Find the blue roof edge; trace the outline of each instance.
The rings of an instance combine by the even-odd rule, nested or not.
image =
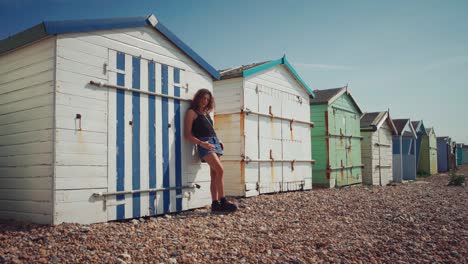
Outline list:
[[[5,39],[0,40],[0,55],[4,53],[38,40],[50,35],[69,33],[105,30],[117,28],[122,28],[146,26],[150,26],[154,28],[170,41],[210,75],[214,80],[218,80],[222,77],[219,72],[194,51],[185,43],[156,19],[156,25],[153,26],[150,20],[151,17],[157,18],[152,14],[145,17],[142,16],[136,17],[101,19],[79,20],[51,21],[45,21],[31,28],[25,30]]]
[[[268,69],[278,65],[285,65],[292,74],[296,79],[313,98],[315,98],[315,95],[312,90],[299,75],[297,72],[289,62],[286,58],[285,54],[282,58],[262,64],[244,71],[243,74],[244,78],[257,73]]]

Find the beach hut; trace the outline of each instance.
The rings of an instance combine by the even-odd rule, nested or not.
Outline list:
[[[418,171],[422,174],[428,175],[432,175],[437,174],[438,170],[437,169],[437,138],[435,133],[434,128],[426,128],[426,135],[422,135],[421,149],[421,153],[420,162],[418,167]]]
[[[423,138],[428,136],[424,125],[422,120],[418,120],[420,121],[412,121],[411,124],[413,128],[416,132],[417,133],[416,148],[416,159],[417,173],[418,175],[423,172],[420,170],[421,158],[422,155],[425,155],[425,153],[422,153],[422,144]],[[426,171],[428,171],[427,168]]]
[[[463,147],[462,154],[462,163],[463,165],[468,164],[468,145],[464,145]]]
[[[450,144],[451,140],[450,137],[437,137],[437,156],[438,172],[440,173],[444,173],[449,171],[449,165],[450,147],[451,149]]]
[[[234,196],[252,196],[264,193],[312,189],[312,165],[310,131],[313,125],[310,121],[309,102],[309,97],[314,96],[313,92],[297,73],[286,58],[286,56],[276,60],[251,64],[220,71],[221,80],[214,83],[214,91],[217,104],[215,112],[215,129],[218,135],[225,145],[225,151],[222,160],[225,173],[225,188],[226,194]]]
[[[461,166],[463,163],[463,146],[465,146],[461,143],[460,143],[456,145],[457,161],[457,166]]]
[[[411,124],[410,119],[393,119],[394,124],[397,129],[398,134],[393,136],[392,143],[393,141],[393,181],[397,182],[401,182],[404,180],[416,180],[416,142],[417,136],[416,132]]]
[[[0,217],[24,220],[47,224],[58,224],[64,222],[93,223],[180,211],[210,204],[210,173],[208,165],[200,163],[190,143],[183,138],[183,116],[188,106],[188,101],[199,88],[212,89],[213,80],[220,77],[218,72],[162,24],[154,15],[144,17],[44,22],[0,42],[0,126]]]
[[[362,163],[364,164],[363,173],[363,184],[376,185],[384,186],[391,182],[393,178],[392,173],[392,137],[397,134],[396,128],[387,111],[382,112],[364,113],[360,120],[362,141],[361,142],[361,149]]]
[[[457,144],[455,141],[451,141],[449,148],[449,171],[452,171],[457,169]]]
[[[314,91],[316,97],[312,99],[310,108],[311,114],[311,120],[315,123],[315,127],[312,131],[312,145],[314,150],[313,157],[316,161],[314,168],[313,181],[313,186],[330,188],[362,183],[362,171],[363,165],[361,161],[361,145],[360,118],[363,113],[356,101],[346,87]]]

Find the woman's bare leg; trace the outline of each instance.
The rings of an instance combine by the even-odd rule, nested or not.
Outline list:
[[[215,170],[210,167],[210,177],[211,175],[210,189],[211,193],[212,201],[219,200],[216,183],[216,174]]]
[[[210,153],[203,157],[205,161],[209,164],[211,170],[213,170],[215,175],[211,179],[211,184],[214,185],[214,188],[210,188],[212,192],[212,199],[213,197],[217,200],[224,197],[224,183],[223,179],[224,169],[218,156],[216,153]],[[217,193],[213,194],[213,190],[216,190]]]

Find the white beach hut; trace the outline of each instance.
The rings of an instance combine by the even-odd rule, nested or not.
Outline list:
[[[93,223],[180,211],[210,204],[209,169],[206,164],[201,164],[193,151],[192,145],[183,138],[183,116],[194,93],[201,88],[212,89],[214,79],[219,79],[219,73],[156,19],[154,15],[143,17],[71,21],[45,22],[0,41],[0,218],[10,218],[48,224],[56,224],[64,222]]]

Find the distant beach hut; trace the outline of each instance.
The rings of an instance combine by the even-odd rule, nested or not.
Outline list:
[[[413,128],[416,132],[417,133],[416,148],[416,161],[417,171],[418,175],[420,171],[419,167],[420,167],[421,156],[425,154],[422,153],[422,145],[423,137],[427,136],[427,134],[426,129],[422,120],[418,120],[420,121],[412,121],[411,124]]]
[[[438,172],[440,173],[444,173],[449,171],[449,159],[451,147],[451,141],[450,137],[437,137],[437,154]]]
[[[457,159],[457,166],[461,166],[463,163],[463,148],[464,144],[460,143],[456,145]]]
[[[362,183],[362,171],[363,165],[361,161],[361,142],[362,138],[360,130],[360,118],[363,112],[354,98],[346,87],[332,89],[320,90],[314,90],[316,97],[310,100],[311,120],[315,123],[315,127],[312,131],[312,143],[314,151],[313,158],[317,161],[314,167],[313,182],[314,186],[330,188]]]
[[[462,163],[463,165],[468,164],[468,145],[464,145],[463,147],[462,156]]]
[[[396,182],[400,182],[404,180],[416,180],[416,142],[417,136],[416,132],[411,124],[410,119],[393,119],[394,124],[397,129],[398,134],[393,136],[393,180]]]
[[[438,170],[437,169],[437,138],[435,133],[434,128],[426,128],[426,135],[422,135],[421,150],[420,162],[418,167],[418,171],[422,173],[422,174],[431,175],[437,174]]]
[[[384,186],[391,182],[393,178],[392,169],[393,159],[392,154],[392,137],[397,134],[396,128],[387,111],[382,112],[364,113],[360,120],[361,130],[361,135],[363,139],[361,143],[361,149],[362,163],[364,164],[363,173],[363,183],[370,185],[379,185]]]

